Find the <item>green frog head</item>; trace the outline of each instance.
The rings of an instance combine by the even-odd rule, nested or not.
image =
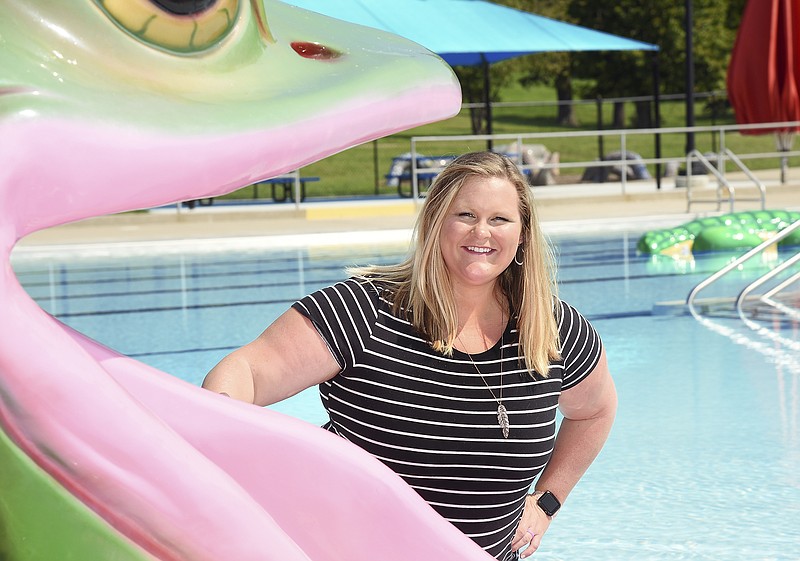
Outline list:
[[[287,171],[362,142],[455,114],[460,109],[460,90],[453,73],[441,59],[412,42],[384,32],[339,21],[272,0],[74,0],[6,0],[0,24],[0,153],[2,198],[12,202],[15,239],[37,229],[82,218],[225,193],[258,180]]]

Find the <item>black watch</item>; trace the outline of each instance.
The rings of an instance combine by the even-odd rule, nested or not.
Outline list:
[[[549,491],[545,491],[537,498],[537,504],[548,517],[551,517],[555,515],[561,507],[560,501],[556,498],[554,494]]]

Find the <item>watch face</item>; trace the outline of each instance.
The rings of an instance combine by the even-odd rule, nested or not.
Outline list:
[[[546,491],[538,498],[537,503],[542,510],[549,516],[553,516],[557,512],[561,506],[560,502],[558,500],[550,491]]]

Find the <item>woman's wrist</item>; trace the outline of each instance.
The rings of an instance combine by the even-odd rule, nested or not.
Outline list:
[[[534,501],[534,502],[539,509],[547,516],[552,519],[554,517],[561,507],[561,502],[550,490],[539,490],[537,489],[527,495]]]

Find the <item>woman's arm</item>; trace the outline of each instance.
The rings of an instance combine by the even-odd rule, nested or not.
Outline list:
[[[255,340],[223,358],[208,374],[203,382],[202,387],[218,393],[222,393],[239,400],[263,406],[278,402],[307,388],[330,379],[339,372],[340,368],[324,341],[309,319],[292,307],[284,313]]]
[[[545,469],[537,481],[536,487],[540,490],[550,490],[563,503],[568,495],[600,452],[610,432],[616,414],[617,398],[615,387],[608,368],[604,350],[597,365],[590,375],[580,383],[562,393],[559,400],[559,408],[564,417],[557,436],[553,453]]]
[[[598,363],[592,372],[580,383],[562,393],[559,400],[559,408],[563,416],[551,458],[536,483],[537,491],[550,490],[562,504],[599,453],[608,437],[616,414],[617,398],[615,387],[608,368],[604,350]],[[515,535],[513,546],[518,550],[530,541],[533,545],[523,552],[522,558],[531,555],[539,545],[542,535],[549,526],[550,520],[536,504],[537,497],[528,496],[520,525]],[[531,541],[529,531],[536,535]]]

